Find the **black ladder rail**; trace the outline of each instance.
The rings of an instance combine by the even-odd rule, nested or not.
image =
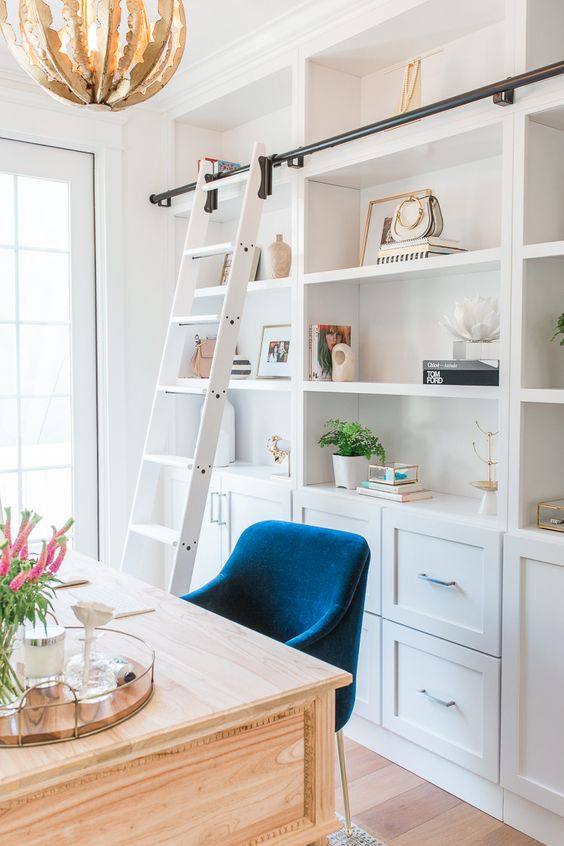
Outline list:
[[[408,112],[392,116],[364,126],[282,153],[269,156],[270,168],[280,166],[285,163],[293,167],[302,166],[304,157],[422,119],[491,97],[497,105],[508,106],[513,103],[513,92],[517,89],[564,74],[564,59],[551,64],[510,77],[412,110]],[[194,191],[196,187],[196,181],[149,197],[151,203],[166,207],[170,206],[172,198]],[[213,177],[213,181],[248,171],[251,165],[246,164],[237,169]]]

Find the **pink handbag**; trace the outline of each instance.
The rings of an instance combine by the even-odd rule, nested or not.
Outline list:
[[[215,349],[216,339],[202,339],[197,335],[195,339],[196,343],[195,350],[191,361],[193,375],[199,378],[209,378]]]

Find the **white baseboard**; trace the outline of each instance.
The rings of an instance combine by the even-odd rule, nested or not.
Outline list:
[[[393,733],[358,716],[353,716],[345,728],[345,734],[353,740],[361,744],[470,804],[498,819],[503,820],[503,789],[499,786]],[[564,838],[559,845],[563,846]]]
[[[504,822],[547,846],[562,846],[564,842],[564,818],[509,791],[504,790]]]

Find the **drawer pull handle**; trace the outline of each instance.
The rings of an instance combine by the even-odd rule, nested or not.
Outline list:
[[[452,587],[456,585],[456,581],[446,581],[436,578],[430,576],[425,573],[421,573],[416,576],[420,579],[430,583],[446,587]]]
[[[451,700],[447,701],[434,696],[425,689],[423,689],[418,692],[426,697],[430,700],[435,703],[448,708],[452,707],[456,704],[455,700]]]

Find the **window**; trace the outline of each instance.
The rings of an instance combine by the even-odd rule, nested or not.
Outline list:
[[[15,516],[22,508],[32,508],[44,516],[35,536],[48,536],[51,524],[61,525],[71,513],[77,520],[73,541],[78,550],[97,556],[97,478],[95,294],[93,202],[93,163],[91,155],[19,142],[0,140],[0,364],[0,495],[3,505],[11,505]]]

